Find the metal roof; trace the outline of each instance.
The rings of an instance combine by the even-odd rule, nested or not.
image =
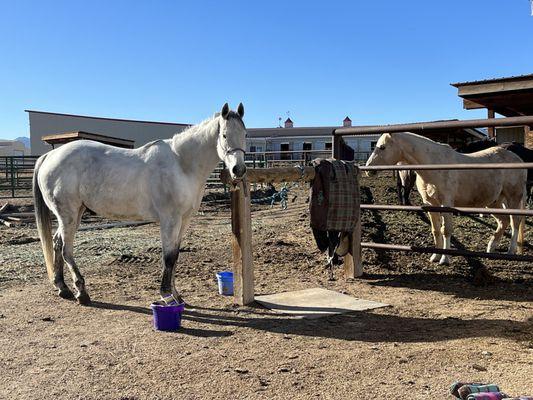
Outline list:
[[[523,74],[525,75],[521,75],[506,77],[494,78],[483,80],[472,81],[452,83],[450,85],[455,87],[473,85],[488,83],[505,82],[521,80],[529,79],[533,79],[533,74]]]
[[[25,112],[31,113],[35,113],[53,115],[65,116],[83,118],[103,120],[119,121],[128,122],[133,122],[155,124],[171,125],[182,126],[189,126],[192,124],[169,122],[150,121],[142,120],[137,120],[116,118],[102,117],[82,115],[62,113],[50,112],[36,110],[32,110],[26,109]]]

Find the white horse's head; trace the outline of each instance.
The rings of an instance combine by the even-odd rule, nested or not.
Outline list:
[[[373,152],[367,161],[365,166],[380,165],[394,165],[398,163],[402,158],[400,149],[394,142],[393,135],[385,132],[379,139]],[[367,171],[367,176],[374,175],[378,172],[375,171]]]
[[[230,173],[231,178],[235,180],[242,179],[246,171],[246,167],[244,158],[246,146],[246,128],[242,119],[244,115],[244,105],[240,103],[236,112],[230,110],[226,102],[221,111],[219,119],[219,135],[217,143],[217,152],[219,157],[226,165]]]

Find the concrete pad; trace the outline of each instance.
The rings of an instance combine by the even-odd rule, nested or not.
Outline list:
[[[311,288],[302,290],[268,295],[256,296],[255,300],[260,304],[267,308],[279,313],[288,314],[305,318],[315,318],[357,311],[362,311],[389,306],[387,304],[356,298],[333,291],[321,288]]]

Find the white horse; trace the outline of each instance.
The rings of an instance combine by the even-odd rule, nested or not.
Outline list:
[[[416,185],[424,203],[435,206],[462,207],[520,208],[524,206],[527,171],[523,170],[487,169],[489,170],[417,170]],[[394,165],[399,162],[407,164],[443,164],[466,163],[519,163],[523,161],[516,155],[502,148],[491,148],[470,154],[462,154],[455,151],[447,144],[440,144],[420,135],[409,133],[385,133],[380,138],[366,165]],[[452,215],[448,213],[440,213],[430,212],[430,217],[435,244],[437,248],[450,249],[451,237],[453,232]],[[492,252],[497,246],[511,219],[512,235],[508,253],[512,254],[516,253],[518,232],[521,216],[493,215],[498,224],[496,231],[488,243],[487,252]],[[449,255],[432,254],[431,261],[449,264]]]
[[[61,298],[72,298],[73,294],[64,282],[63,271],[64,261],[69,266],[77,292],[75,296],[80,304],[90,303],[84,280],[73,258],[73,241],[83,213],[87,208],[102,216],[118,219],[136,219],[160,223],[163,260],[163,269],[160,293],[163,298],[171,296],[181,300],[174,284],[175,266],[179,253],[180,243],[192,217],[199,208],[207,179],[219,162],[224,160],[233,179],[241,179],[246,171],[244,160],[246,135],[246,129],[242,119],[244,115],[244,107],[240,103],[237,112],[230,111],[227,102],[223,107],[221,113],[166,140],[156,140],[136,149],[122,149],[87,140],[72,142],[51,151],[40,157],[36,163],[33,180],[36,220],[49,278],[58,290]],[[58,228],[53,237],[51,233],[51,212],[57,217]]]

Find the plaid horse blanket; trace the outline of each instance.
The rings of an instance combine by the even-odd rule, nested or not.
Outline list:
[[[311,186],[310,216],[311,228],[323,231],[352,232],[359,217],[357,213],[360,201],[358,179],[359,172],[358,168],[355,164],[342,161],[321,159],[317,159],[312,161],[315,168],[316,174]]]

